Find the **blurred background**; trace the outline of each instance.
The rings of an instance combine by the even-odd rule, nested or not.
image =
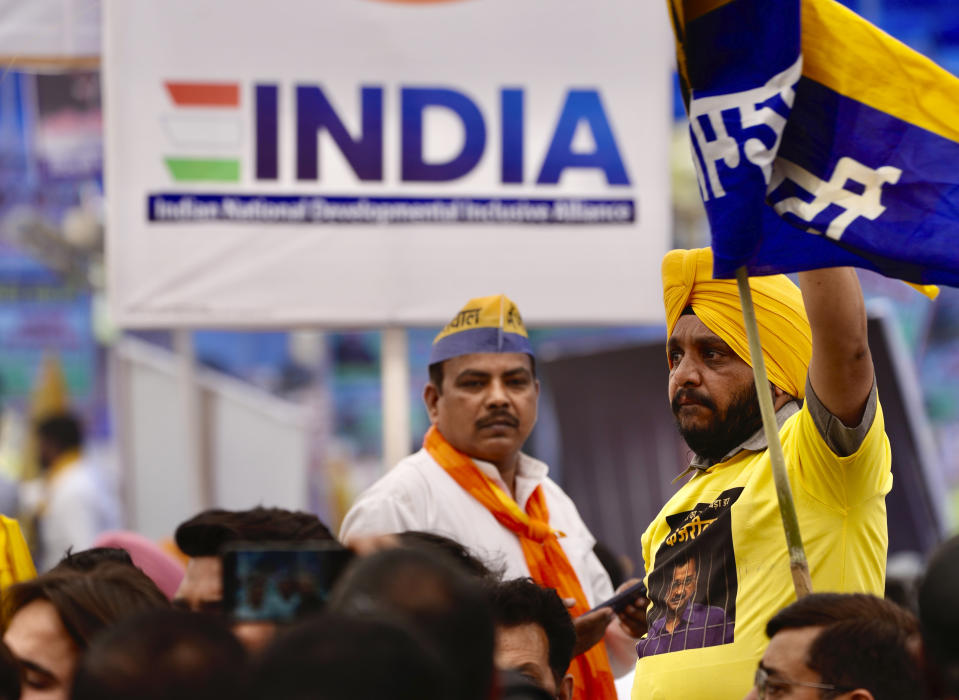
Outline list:
[[[380,330],[360,328],[347,331],[301,328],[262,332],[213,329],[120,331],[111,320],[105,300],[109,294],[104,269],[104,131],[100,66],[100,4],[94,1],[1,0],[0,5],[0,251],[0,473],[17,484],[39,474],[31,426],[41,417],[69,407],[82,417],[87,431],[86,456],[102,475],[102,488],[116,497],[118,524],[158,539],[168,537],[176,523],[207,506],[246,508],[257,502],[313,510],[335,528],[356,495],[384,471]],[[673,431],[665,397],[664,327],[532,328],[543,384],[540,421],[527,450],[551,464],[552,474],[578,503],[590,528],[618,554],[640,563],[638,539],[688,455]],[[959,511],[959,290],[945,288],[933,303],[898,282],[860,272],[873,319],[873,343],[896,461],[896,500],[890,503],[892,551],[923,553],[956,522]],[[851,0],[844,4],[959,75],[959,5],[952,0]],[[674,246],[689,247],[708,244],[708,233],[689,152],[682,103],[675,96],[671,172]],[[417,450],[428,423],[420,400],[430,343],[439,328],[410,328],[408,332],[409,451]],[[63,48],[41,56],[29,50],[31,36]]]

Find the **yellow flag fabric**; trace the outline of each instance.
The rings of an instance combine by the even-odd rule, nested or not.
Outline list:
[[[922,285],[937,283],[959,286],[959,120],[959,79],[834,0],[667,0],[677,45],[677,65],[689,119],[693,159],[710,228],[716,278],[733,278],[742,265],[754,276],[853,265]],[[920,286],[922,293],[934,296],[934,288]]]
[[[17,521],[4,515],[0,515],[0,552],[3,558],[0,562],[0,590],[4,590],[12,584],[27,580],[36,576],[36,570],[28,548]]]
[[[684,309],[689,306],[703,324],[726,342],[741,359],[750,364],[750,355],[736,280],[713,278],[713,256],[710,248],[670,251],[663,260],[662,269],[664,300],[667,322],[667,337],[671,334]],[[749,282],[752,293],[767,372],[770,379],[775,385],[795,397],[803,399],[807,372],[812,350],[810,328],[798,287],[782,274],[764,277],[751,277]]]

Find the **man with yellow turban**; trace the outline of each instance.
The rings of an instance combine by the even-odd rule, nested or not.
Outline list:
[[[576,621],[578,654],[570,665],[575,700],[616,700],[613,671],[625,672],[633,665],[635,641],[607,609],[584,614],[614,593],[609,578],[593,551],[595,541],[569,497],[547,476],[548,466],[520,452],[536,421],[539,390],[532,349],[516,304],[503,295],[471,299],[434,340],[430,358],[430,380],[423,393],[432,426],[424,439],[423,449],[405,459],[359,497],[344,519],[339,538],[348,544],[360,537],[414,530],[430,531],[453,538],[496,568],[505,568],[504,578],[531,577],[541,585],[556,589],[560,596],[575,601],[570,610]],[[625,616],[625,624],[637,622]]]
[[[642,537],[650,604],[647,611],[650,632],[640,641],[632,700],[707,698],[713,700],[740,699],[748,692],[767,641],[763,628],[770,617],[795,599],[786,544],[763,431],[736,281],[713,279],[711,250],[672,250],[662,262],[668,341],[669,397],[679,430],[696,456],[683,476],[692,475],[655,518]],[[846,267],[799,273],[801,290],[783,275],[750,279],[762,346],[793,495],[815,591],[883,593],[887,541],[885,497],[892,485],[891,462],[867,339],[865,308],[855,271]],[[676,586],[668,573],[690,558],[699,562],[693,580],[683,583],[692,600],[670,631],[656,621],[667,614]],[[800,679],[780,678],[784,687]],[[720,608],[724,615],[702,613]]]

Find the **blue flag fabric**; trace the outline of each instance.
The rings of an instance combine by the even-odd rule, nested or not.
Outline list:
[[[833,0],[670,0],[681,78],[689,117],[694,160],[712,233],[715,277],[728,279],[743,264],[753,276],[852,264],[915,283],[959,286],[959,80]]]

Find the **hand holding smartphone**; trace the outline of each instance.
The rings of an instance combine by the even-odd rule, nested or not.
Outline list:
[[[647,593],[646,586],[640,581],[603,602],[598,604],[585,614],[589,614],[601,608],[610,608],[617,614],[622,612],[627,606],[631,604],[639,597],[646,597]]]
[[[353,552],[334,542],[314,542],[303,544],[277,543],[250,543],[238,542],[227,545],[222,552],[223,603],[226,614],[236,622],[268,621],[273,622],[290,622],[322,609],[337,579],[353,557]]]

